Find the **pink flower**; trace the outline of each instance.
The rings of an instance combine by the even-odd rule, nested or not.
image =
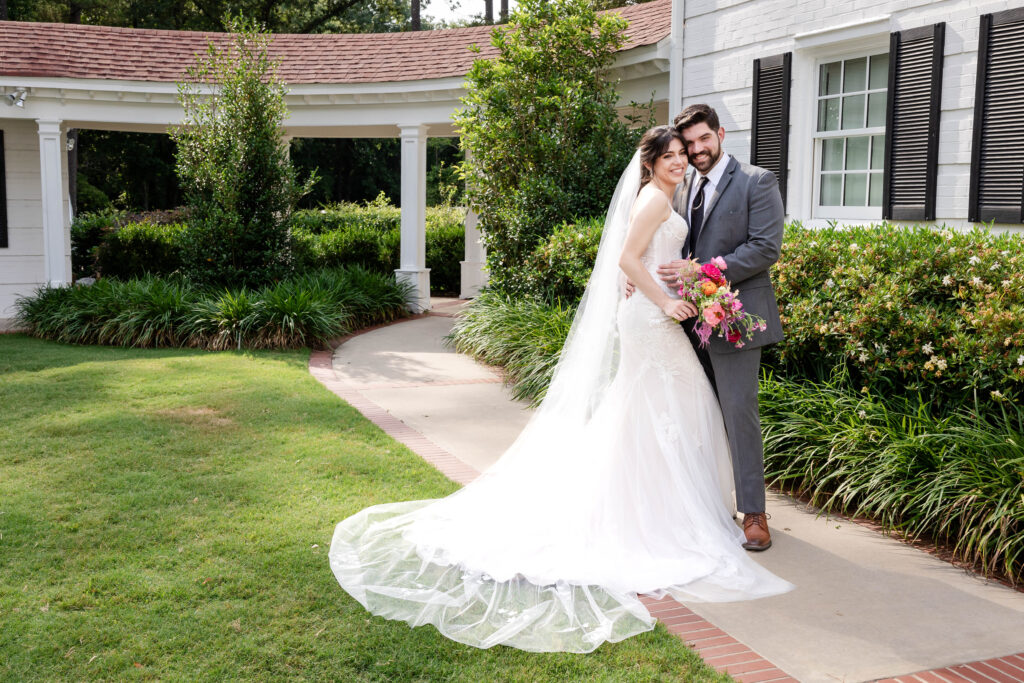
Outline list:
[[[727,264],[721,256],[717,256],[711,259],[711,264],[715,265],[719,270],[727,270]]]
[[[710,325],[717,325],[725,316],[725,312],[719,303],[716,302],[704,308],[702,313],[705,321]]]
[[[706,277],[713,281],[720,286],[725,285],[727,281],[726,280],[717,266],[712,263],[708,263],[701,266],[701,273]]]
[[[695,331],[697,334],[700,341],[700,345],[702,348],[707,346],[713,330],[713,327],[700,321],[695,327]]]
[[[743,306],[742,302],[738,299],[733,299],[731,302],[731,310],[735,312],[742,310]]]

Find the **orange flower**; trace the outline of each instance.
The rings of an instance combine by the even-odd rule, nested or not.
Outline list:
[[[718,285],[711,281],[705,281],[702,285],[702,291],[705,296],[710,296],[716,293],[718,289]]]

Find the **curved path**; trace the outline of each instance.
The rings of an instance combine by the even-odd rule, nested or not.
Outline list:
[[[975,577],[928,554],[843,518],[819,517],[802,504],[784,496],[769,493],[774,547],[755,559],[799,587],[789,594],[751,602],[682,605],[670,599],[647,602],[651,612],[715,666],[741,681],[987,681],[1024,681],[1024,593]],[[529,417],[529,408],[510,399],[498,372],[452,351],[442,342],[462,301],[434,300],[433,312],[347,337],[334,351],[314,352],[309,370],[322,383],[391,435],[459,483],[467,483],[493,462],[515,438]]]

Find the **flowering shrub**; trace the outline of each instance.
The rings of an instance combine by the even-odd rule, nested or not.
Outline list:
[[[958,232],[949,229],[905,228],[885,224],[849,228],[805,229],[798,225],[787,226],[782,254],[773,272],[786,339],[766,352],[768,361],[786,375],[826,376],[833,369],[844,365],[859,385],[872,389],[922,392],[947,407],[962,403],[965,397],[982,405],[1012,399],[1024,386],[1024,242],[1017,236],[984,231]]]

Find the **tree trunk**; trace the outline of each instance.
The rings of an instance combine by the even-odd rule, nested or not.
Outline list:
[[[493,0],[485,0],[485,23],[489,25],[494,24]]]
[[[501,0],[500,5],[499,22],[503,24],[508,23],[509,1],[507,0]]]
[[[421,6],[420,0],[412,0],[411,7],[411,29],[414,31],[420,31],[421,29],[420,4]]]
[[[8,5],[7,0],[0,0],[0,20],[8,20]]]

